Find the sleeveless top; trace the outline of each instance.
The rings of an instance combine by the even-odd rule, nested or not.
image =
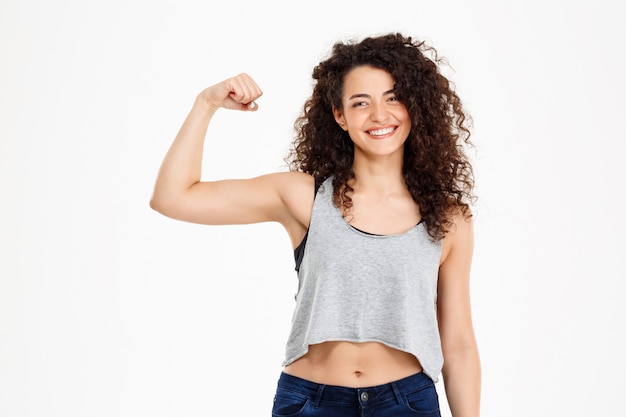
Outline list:
[[[326,180],[316,193],[309,228],[304,242],[295,250],[299,284],[283,366],[288,365],[307,353],[309,345],[330,341],[377,342],[414,355],[419,361],[425,374],[436,382],[442,369],[443,359],[436,312],[438,271],[441,252],[441,241],[432,241],[423,222],[399,235],[374,235],[363,232],[349,225],[333,202],[332,176]]]

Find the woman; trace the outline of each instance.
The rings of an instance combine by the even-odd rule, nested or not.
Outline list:
[[[330,56],[313,69],[314,89],[295,125],[297,133],[289,159],[291,171],[273,173],[250,179],[201,182],[200,177],[204,141],[210,121],[219,108],[256,112],[262,91],[250,76],[241,74],[202,90],[161,165],[150,206],[171,218],[204,224],[240,224],[272,221],[281,223],[292,240],[300,284],[283,369],[279,381],[273,409],[273,416],[397,416],[412,415],[439,416],[439,404],[434,384],[442,373],[447,397],[453,417],[479,416],[480,362],[471,320],[469,277],[473,246],[473,230],[469,206],[473,185],[472,168],[462,148],[469,143],[469,131],[461,102],[446,78],[439,73],[436,51],[423,43],[397,33],[365,39],[357,43],[336,43]]]

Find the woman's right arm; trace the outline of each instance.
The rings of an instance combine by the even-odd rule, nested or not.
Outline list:
[[[204,143],[210,121],[219,108],[247,111],[255,111],[259,108],[254,101],[262,95],[262,91],[250,76],[241,74],[207,88],[198,95],[191,110],[166,155],[159,171],[150,204],[153,209],[171,218],[200,224],[242,224],[275,221],[282,223],[292,235],[308,225],[307,203],[303,204],[309,194],[312,200],[313,179],[306,174],[292,172],[274,173],[250,179],[202,182],[200,178]]]

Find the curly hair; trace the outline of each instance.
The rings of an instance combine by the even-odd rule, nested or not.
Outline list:
[[[296,135],[286,160],[290,170],[304,172],[314,176],[319,184],[332,175],[334,202],[345,211],[352,206],[350,182],[356,177],[353,171],[354,146],[349,136],[335,121],[332,108],[342,109],[342,96],[345,77],[354,67],[369,66],[387,71],[395,81],[394,91],[399,101],[404,104],[411,118],[411,129],[404,146],[403,174],[408,190],[419,207],[421,215],[430,236],[436,240],[443,238],[453,225],[451,214],[460,211],[467,217],[472,216],[468,205],[476,199],[473,194],[474,182],[473,170],[465,151],[465,145],[470,145],[470,130],[471,118],[464,112],[461,100],[454,90],[454,85],[440,71],[439,67],[444,61],[433,47],[396,32],[376,37],[368,37],[359,42],[339,42],[334,44],[331,55],[315,67],[312,74],[314,81],[312,96],[306,100],[301,114],[294,123]]]

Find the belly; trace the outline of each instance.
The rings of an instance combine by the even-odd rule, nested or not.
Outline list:
[[[284,372],[288,374],[322,384],[352,387],[363,387],[379,385],[395,381],[422,371],[421,365],[415,356],[389,347],[380,343],[370,342],[364,343],[342,342],[326,342],[321,344],[311,345],[307,354],[291,364],[285,367]]]

